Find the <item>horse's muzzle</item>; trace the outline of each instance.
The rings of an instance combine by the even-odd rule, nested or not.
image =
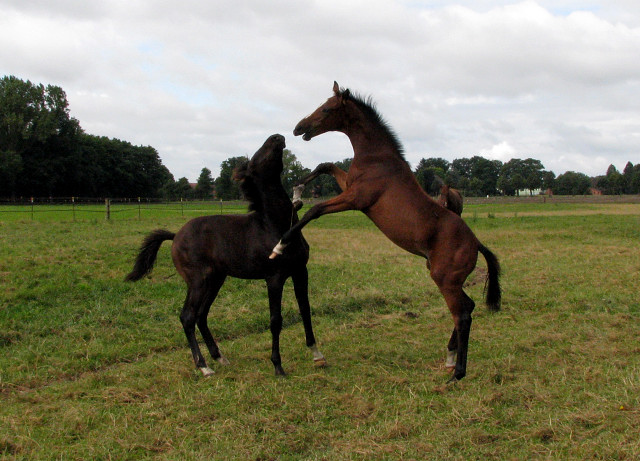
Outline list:
[[[311,133],[311,126],[305,123],[305,119],[296,126],[293,132],[294,136],[298,136],[303,135],[303,139],[306,141],[310,140],[313,137]]]

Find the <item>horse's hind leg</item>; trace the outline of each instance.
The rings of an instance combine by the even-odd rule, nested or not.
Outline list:
[[[269,300],[270,316],[270,328],[272,336],[272,349],[271,360],[274,366],[276,375],[284,376],[285,374],[281,364],[281,359],[279,347],[279,338],[283,321],[281,313],[281,306],[283,287],[286,278],[279,275],[267,279],[268,296]]]
[[[457,329],[454,327],[452,334],[447,347],[447,355],[445,365],[445,367],[451,369],[455,368],[457,355],[458,341]]]
[[[313,355],[314,364],[317,366],[326,366],[327,362],[324,356],[317,348],[315,337],[313,332],[308,294],[308,269],[304,266],[292,275],[292,279],[294,286],[294,290],[304,327],[307,347],[310,349]]]
[[[446,365],[448,367],[454,366],[454,373],[449,382],[457,381],[463,378],[466,374],[466,372],[469,338],[472,321],[472,312],[476,304],[464,292],[461,288],[456,292],[450,292],[444,295],[453,317],[455,326],[452,335],[448,344],[447,360]]]
[[[193,359],[196,367],[206,376],[213,374],[213,370],[208,367],[198,345],[195,333],[196,322],[198,321],[198,312],[206,295],[203,283],[198,286],[189,286],[186,298],[180,317],[187,340],[192,353]]]
[[[211,278],[201,281],[195,282],[188,284],[188,289],[186,299],[181,313],[180,318],[196,367],[202,372],[204,376],[208,376],[214,373],[212,369],[208,367],[196,339],[195,330],[197,324],[209,349],[214,359],[219,359],[221,356],[218,348],[207,326],[206,319],[210,307],[224,281],[224,277],[220,279]]]
[[[226,278],[224,277],[219,277],[207,281],[206,285],[207,297],[198,313],[197,324],[207,347],[213,359],[224,365],[228,365],[229,361],[222,355],[208,327],[207,318],[210,308]]]

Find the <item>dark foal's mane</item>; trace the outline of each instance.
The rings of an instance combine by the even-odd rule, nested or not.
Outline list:
[[[403,161],[406,161],[403,154],[404,149],[396,133],[378,111],[371,96],[367,97],[364,97],[347,89],[341,89],[340,92],[343,97],[355,103],[360,109],[368,120],[376,125],[385,133],[392,143],[394,150]]]
[[[247,160],[235,168],[233,174],[233,178],[239,182],[241,191],[244,197],[248,202],[248,210],[260,213],[264,210],[264,204],[265,198],[263,193],[260,188],[256,183],[254,179],[248,171],[249,160]]]

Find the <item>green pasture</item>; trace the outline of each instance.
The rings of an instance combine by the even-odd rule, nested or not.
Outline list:
[[[135,206],[107,220],[98,212],[75,219],[52,210],[36,215],[0,212],[0,459],[236,459],[240,460],[519,459],[640,459],[640,294],[640,203],[490,203],[465,206],[464,217],[483,243],[495,252],[502,264],[503,310],[491,314],[482,303],[485,267],[482,256],[466,290],[476,302],[467,377],[456,385],[445,385],[449,375],[444,366],[446,344],[453,325],[444,302],[427,273],[424,261],[393,246],[361,213],[349,212],[322,217],[303,231],[311,246],[310,293],[316,338],[330,366],[316,369],[306,346],[290,281],[285,288],[281,348],[286,378],[275,377],[270,360],[267,296],[263,281],[227,280],[209,315],[210,325],[231,365],[226,368],[210,361],[217,374],[205,379],[195,370],[178,317],[186,289],[170,262],[169,241],[162,247],[152,276],[134,284],[123,282],[145,234],[158,227],[176,230],[194,215],[220,212],[215,202],[208,211],[154,208],[139,216]]]

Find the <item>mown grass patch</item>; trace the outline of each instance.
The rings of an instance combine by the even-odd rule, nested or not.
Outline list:
[[[281,341],[285,380],[272,375],[266,292],[263,281],[227,280],[208,317],[221,348],[232,363],[205,380],[195,371],[178,318],[186,288],[171,266],[168,243],[161,250],[153,276],[135,284],[123,282],[144,234],[158,226],[176,231],[187,218],[173,216],[119,222],[1,222],[0,232],[0,452],[6,459],[204,459],[637,459],[640,455],[640,341],[637,334],[640,306],[636,287],[640,285],[640,210],[608,214],[606,206],[594,214],[572,212],[534,216],[501,216],[467,219],[479,238],[499,256],[503,267],[503,311],[491,314],[482,304],[483,258],[467,289],[477,305],[471,335],[468,377],[454,386],[445,386],[444,352],[452,324],[444,302],[427,274],[424,261],[401,251],[383,237],[363,215],[351,212],[320,218],[303,232],[311,245],[310,292],[316,336],[330,366],[316,369],[306,348],[290,282],[285,286],[284,313],[286,326]]]

